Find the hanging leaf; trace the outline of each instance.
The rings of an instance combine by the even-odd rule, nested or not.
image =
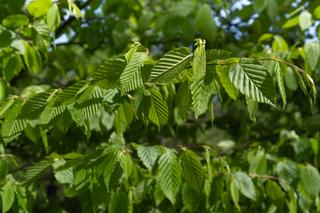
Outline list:
[[[129,210],[128,203],[128,197],[126,194],[126,193],[119,191],[121,192],[113,192],[110,199],[108,208],[108,212],[113,213],[128,213],[128,208]]]
[[[192,55],[189,48],[177,48],[172,50],[167,53],[162,57],[160,59],[156,65],[152,68],[150,76],[150,81],[153,82],[158,82],[160,83],[169,82],[173,80],[178,77],[178,76],[184,69],[189,60]]]
[[[216,66],[216,72],[220,82],[223,87],[228,95],[234,100],[236,100],[239,94],[238,90],[234,87],[228,76],[228,71],[229,67],[227,66],[218,66],[220,65]]]
[[[203,93],[204,85],[204,78],[206,74],[206,58],[205,45],[205,41],[198,38],[197,43],[196,42],[197,47],[194,53],[193,62],[193,77],[192,82],[190,86],[192,97],[192,102],[193,110],[196,116],[197,117],[202,114],[207,110],[208,106],[208,104]]]
[[[51,165],[49,161],[47,160],[42,160],[29,167],[26,172],[25,177],[25,182],[29,182],[36,179],[37,178],[47,170]]]
[[[1,189],[0,196],[1,194],[2,204],[2,212],[6,212],[9,211],[12,206],[14,202],[15,196],[14,197],[15,187],[14,182],[10,180],[11,181],[7,181]]]
[[[314,197],[318,196],[320,191],[320,175],[318,169],[308,164],[308,165],[303,167],[300,172],[300,180],[303,187],[307,192],[310,195]]]
[[[47,23],[48,27],[51,31],[55,31],[56,28],[60,26],[60,21],[61,21],[59,9],[57,5],[58,4],[53,4],[49,9],[47,15]]]
[[[201,163],[196,154],[190,150],[186,150],[181,154],[180,159],[181,157],[182,176],[188,185],[192,188],[198,193],[201,193],[203,189],[205,177],[205,172]]]
[[[284,75],[280,65],[277,61],[274,65],[274,71],[276,75],[276,78],[279,89],[283,104],[283,109],[284,109],[287,103],[286,97],[286,93],[284,83]]]
[[[149,110],[149,120],[159,127],[160,128],[162,126],[168,121],[168,107],[166,102],[163,98],[160,92],[157,88],[153,88],[150,90],[151,94],[151,104]]]
[[[253,120],[251,121],[256,122],[256,113],[258,105],[257,102],[250,98],[246,96],[246,102],[249,115],[250,120]]]
[[[236,172],[235,174],[234,172],[234,177],[235,183],[237,187],[242,194],[248,198],[253,199],[251,200],[256,200],[256,197],[255,188],[251,178],[245,173],[243,172]]]
[[[306,60],[311,69],[314,70],[316,69],[318,64],[319,64],[320,58],[320,42],[307,42],[304,47],[304,51],[306,58]]]
[[[269,180],[268,179],[266,186],[266,193],[270,199],[273,204],[279,207],[280,207],[284,204],[285,200],[285,195],[283,191],[282,191],[280,187],[275,181]]]
[[[159,184],[165,196],[170,200],[172,204],[175,204],[176,198],[176,196],[180,188],[181,180],[181,169],[179,161],[174,151],[167,149],[166,148],[164,153],[159,159],[158,176],[157,181]]]
[[[145,166],[151,171],[154,165],[160,154],[160,150],[158,146],[145,146],[139,145],[137,148],[137,152],[138,156]]]
[[[312,24],[312,15],[307,11],[303,11],[299,16],[299,24],[302,31],[303,31],[309,28]]]
[[[274,106],[274,100],[275,92],[273,82],[271,77],[265,67],[255,61],[248,59],[241,59],[239,63],[234,64],[230,69],[229,73],[229,77],[232,83],[241,93],[258,102],[267,103]]]

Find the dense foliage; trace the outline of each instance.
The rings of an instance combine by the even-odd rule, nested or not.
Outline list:
[[[95,0],[79,1],[65,0],[53,1],[49,0],[15,1],[0,0],[0,117],[1,121],[0,166],[0,206],[3,212],[248,212],[320,212],[319,136],[320,116],[317,94],[320,69],[320,32],[319,28],[320,8],[318,1],[288,0],[221,1],[187,0],[179,1],[157,0]]]

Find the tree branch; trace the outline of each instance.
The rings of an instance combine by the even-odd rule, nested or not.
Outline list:
[[[55,37],[57,38],[61,36],[66,28],[76,19],[74,16],[70,16],[70,18],[64,21],[57,29],[55,33]],[[93,0],[89,0],[79,6],[79,8],[80,10],[88,6]]]

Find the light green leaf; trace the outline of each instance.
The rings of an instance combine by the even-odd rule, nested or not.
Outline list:
[[[320,56],[320,42],[307,42],[304,47],[304,51],[306,59],[307,62],[311,69],[314,70],[316,69],[318,64],[319,64]]]
[[[3,187],[1,189],[2,207],[2,212],[6,212],[9,211],[12,206],[14,202],[15,197],[14,194],[16,186],[15,186],[13,181],[9,180],[11,181],[7,181]]]
[[[178,76],[184,69],[189,60],[192,55],[189,48],[177,48],[172,50],[167,53],[162,57],[160,59],[157,64],[153,66],[150,76],[150,81],[163,83],[164,82],[169,82],[173,80],[178,77]]]
[[[235,179],[231,179],[230,186],[229,186],[230,188],[230,192],[232,200],[234,203],[237,209],[240,210],[239,201],[239,189],[238,189],[236,184],[234,180]]]
[[[143,81],[141,73],[141,69],[144,65],[144,61],[148,58],[148,54],[145,52],[137,52],[135,53],[134,53],[131,59],[124,70],[121,74],[120,77],[121,91],[123,94],[130,91],[134,90],[143,85]]]
[[[160,128],[162,126],[168,121],[168,107],[166,102],[163,98],[158,88],[152,88],[150,89],[151,95],[151,102],[149,110],[149,114],[148,116],[150,121],[152,122]]]
[[[314,197],[318,196],[320,191],[320,175],[318,169],[313,166],[309,164],[308,165],[303,167],[300,172],[300,180],[303,187],[309,195],[313,196]]]
[[[11,29],[11,28],[13,29],[25,26],[26,25],[29,23],[29,20],[27,16],[20,14],[16,14],[14,15],[10,15],[5,18],[2,22],[3,26]]]
[[[314,18],[319,19],[320,19],[320,6],[317,6],[313,13],[314,17]]]
[[[236,172],[235,174],[234,172],[235,183],[240,192],[245,196],[253,200],[256,200],[256,197],[255,188],[251,178],[245,173],[243,172]]]
[[[186,150],[180,155],[182,171],[182,176],[188,185],[189,186],[194,189],[196,193],[201,193],[203,189],[205,177],[205,171],[198,157],[195,153],[190,150]]]
[[[268,72],[266,68],[260,64],[251,60],[243,59],[238,63],[234,64],[231,68],[229,72],[229,77],[232,83],[241,93],[258,102],[267,103],[274,106],[274,101],[275,91],[272,79]]]
[[[302,31],[303,31],[309,28],[312,24],[312,15],[307,11],[303,11],[299,16],[299,24]]]
[[[60,25],[60,21],[61,21],[59,9],[57,5],[58,4],[53,4],[49,9],[47,15],[47,22],[48,28],[52,31],[53,31]]]
[[[28,4],[26,8],[27,10],[32,16],[37,17],[43,16],[47,14],[48,11],[52,4],[52,0],[31,0],[29,4]]]
[[[160,150],[158,146],[145,146],[139,145],[137,148],[137,152],[138,156],[145,166],[151,171],[154,165],[160,154]]]
[[[278,35],[274,35],[274,39],[272,43],[272,49],[275,51],[288,51],[289,49],[288,45],[284,38],[283,37]]]
[[[236,100],[239,94],[238,90],[234,87],[228,76],[228,68],[230,67],[217,65],[216,68],[216,72],[223,87],[228,95],[234,100]]]
[[[288,20],[283,24],[282,28],[285,29],[291,28],[297,26],[299,23],[299,16],[296,16]]]
[[[176,198],[176,196],[180,188],[181,180],[181,169],[179,161],[174,151],[172,150],[166,149],[164,153],[159,159],[158,176],[157,181],[159,184],[165,196],[170,200],[172,204],[175,204]]]

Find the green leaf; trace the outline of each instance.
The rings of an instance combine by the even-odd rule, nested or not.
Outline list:
[[[297,26],[299,23],[299,16],[296,16],[288,20],[283,24],[282,28],[285,29],[291,28]]]
[[[34,180],[44,173],[47,169],[51,167],[51,163],[47,160],[43,160],[34,164],[27,169],[25,176],[25,182],[29,182]]]
[[[189,185],[185,183],[182,188],[182,200],[184,207],[185,208],[191,212],[195,212],[199,207],[201,203],[201,197],[196,190],[195,192],[194,189],[189,186]]]
[[[166,102],[163,98],[158,88],[152,88],[150,89],[151,95],[151,103],[148,116],[150,121],[152,122],[160,128],[162,126],[167,123],[168,119],[168,107]]]
[[[158,146],[145,146],[139,145],[137,148],[137,152],[138,156],[144,165],[151,171],[154,165],[160,154],[160,150]]]
[[[320,19],[320,6],[317,6],[313,13],[313,14],[316,19]]]
[[[14,202],[15,196],[14,197],[15,188],[16,188],[13,181],[9,180],[11,181],[7,181],[4,186],[3,185],[1,189],[2,207],[2,212],[6,212],[9,211],[12,206]]]
[[[174,204],[176,200],[176,196],[180,188],[181,180],[181,169],[179,161],[174,151],[166,148],[164,153],[159,159],[158,176],[157,181],[159,184],[165,196],[170,200],[172,204]]]
[[[116,114],[115,126],[117,130],[118,133],[121,133],[125,131],[130,125],[134,118],[134,112],[131,105],[126,100],[124,103],[119,106],[117,111]]]
[[[238,189],[236,184],[234,180],[235,179],[231,179],[230,184],[230,192],[232,200],[234,203],[237,209],[240,211],[239,200],[239,189]]]
[[[287,190],[288,186],[295,180],[297,179],[298,175],[298,170],[296,165],[294,162],[287,160],[279,162],[276,166],[276,174],[278,175],[279,179],[279,181],[282,187]]]
[[[15,102],[11,108],[8,111],[4,121],[2,125],[2,136],[5,142],[7,143],[13,140],[18,137],[25,128],[27,125],[27,120],[18,118],[20,111],[22,107],[22,102],[20,101],[15,101]]]
[[[32,16],[37,17],[43,16],[47,14],[48,11],[52,4],[52,0],[32,0],[27,6],[26,8],[27,10]]]
[[[145,52],[136,52],[136,54],[135,52],[130,60],[129,60],[127,65],[123,72],[121,73],[120,77],[121,91],[123,94],[130,91],[134,90],[142,86],[143,85],[143,81],[141,71],[142,66],[143,68],[144,62],[148,57],[148,54]]]
[[[216,66],[216,72],[222,85],[228,95],[234,100],[236,100],[239,94],[238,90],[234,87],[228,76],[228,68],[230,67],[224,66],[218,66],[220,65]]]
[[[178,89],[176,97],[176,103],[180,117],[185,121],[187,118],[188,111],[191,100],[191,98],[190,100],[191,95],[189,87],[189,82],[187,81],[183,81],[185,82],[181,83]]]
[[[258,105],[258,103],[254,100],[246,96],[246,100],[247,108],[249,115],[250,120],[254,122],[256,122],[256,113]]]
[[[249,169],[250,173],[262,174],[266,174],[267,170],[267,161],[265,153],[263,150],[260,150],[256,152],[255,156],[251,160]]]
[[[260,13],[267,8],[268,4],[269,1],[267,0],[254,0],[253,3],[253,7],[256,12]]]
[[[121,74],[125,68],[126,66],[126,61],[124,56],[119,56],[117,57],[108,59],[101,65],[99,67],[93,74],[93,76],[92,76],[94,80],[106,80],[108,84],[113,85],[118,82]]]
[[[309,164],[308,165],[303,167],[300,172],[300,180],[303,187],[309,195],[313,196],[314,197],[318,196],[320,191],[320,175],[318,169],[313,166]]]
[[[201,37],[209,41],[210,42],[214,42],[215,39],[217,35],[217,27],[215,22],[214,19],[211,8],[208,4],[203,4],[201,8],[198,11],[197,9],[197,14],[195,18],[195,28],[201,35]]]
[[[22,52],[23,58],[28,70],[36,74],[40,72],[42,68],[42,63],[41,58],[38,52],[33,47],[29,45],[26,41],[20,40],[20,41],[23,46]]]
[[[0,48],[6,47],[10,46],[11,42],[13,41],[14,35],[12,32],[6,29],[0,25]]]
[[[205,45],[205,41],[198,38],[197,43],[197,47],[194,53],[193,60],[193,77],[192,82],[190,86],[192,97],[192,102],[193,110],[196,116],[197,117],[202,114],[207,110],[208,106],[208,104],[206,100],[203,92],[204,86],[204,78],[206,74],[206,58]]]
[[[181,48],[177,48],[172,50],[167,53],[162,57],[160,59],[156,65],[152,68],[150,76],[150,81],[153,82],[158,82],[162,83],[165,82],[169,82],[173,80],[178,77],[178,76],[184,69],[189,60],[192,55],[189,48],[183,48],[185,47]]]
[[[129,206],[128,205],[128,197],[126,193],[119,191],[121,192],[113,192],[111,195],[111,196],[108,207],[108,212],[111,213],[128,213]]]
[[[320,42],[307,42],[304,47],[304,51],[306,59],[307,62],[311,69],[314,70],[316,69],[318,64],[319,64],[320,58]]]
[[[9,82],[16,76],[18,75],[22,68],[22,63],[21,58],[17,55],[15,54],[10,57],[9,58],[6,62],[3,70],[2,70],[4,78]]]
[[[53,4],[49,9],[47,15],[47,23],[48,27],[51,31],[55,31],[55,30],[59,25],[60,27],[60,20],[61,22],[59,9],[57,5],[58,4]]]
[[[268,72],[266,68],[257,62],[250,60],[246,59],[242,59],[239,63],[234,64],[231,68],[229,72],[229,77],[232,83],[241,93],[258,102],[267,103],[274,106],[274,101],[275,91],[272,79]]]
[[[302,31],[303,31],[309,28],[312,24],[312,15],[307,11],[303,11],[299,16],[299,24]]]
[[[123,172],[126,178],[128,179],[130,176],[132,172],[133,168],[133,161],[129,152],[127,151],[129,150],[122,150],[119,154],[118,159],[119,157],[120,164],[123,170]]]
[[[2,23],[4,27],[13,29],[25,26],[29,23],[29,20],[27,16],[20,14],[16,14],[14,15],[10,15],[5,18],[2,22]]]
[[[190,150],[186,150],[180,155],[182,171],[182,176],[188,185],[189,186],[194,189],[196,193],[201,193],[203,189],[205,177],[205,171],[198,157],[195,153]]]
[[[274,181],[270,180],[268,180],[266,186],[266,193],[270,199],[272,203],[278,207],[280,207],[284,204],[285,200],[285,196],[284,192],[281,189],[279,185]]]
[[[283,109],[284,109],[287,103],[286,97],[286,93],[284,83],[284,75],[281,68],[280,64],[277,61],[274,66],[274,70],[276,77],[277,82],[279,89],[283,104]]]
[[[235,174],[234,172],[235,183],[237,187],[242,194],[248,198],[253,199],[251,200],[256,200],[256,194],[254,185],[251,178],[245,173],[243,172],[236,172]]]

